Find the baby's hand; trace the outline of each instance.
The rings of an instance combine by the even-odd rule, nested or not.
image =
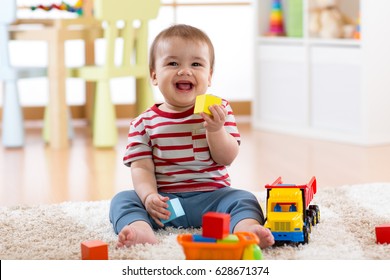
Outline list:
[[[167,209],[169,204],[165,203],[170,199],[168,197],[164,197],[156,193],[155,194],[151,194],[146,197],[145,203],[145,207],[147,211],[158,225],[162,227],[164,226],[160,219],[169,219],[170,213]]]
[[[211,116],[205,113],[201,113],[201,115],[205,121],[204,126],[208,132],[215,132],[221,129],[224,125],[226,119],[227,111],[222,105],[213,105],[209,107],[209,109],[212,114]]]

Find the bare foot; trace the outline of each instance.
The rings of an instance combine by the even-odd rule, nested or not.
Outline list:
[[[118,236],[117,248],[128,247],[137,244],[145,244],[147,243],[152,244],[156,244],[158,241],[155,235],[153,230],[147,222],[141,221],[136,221],[124,227],[120,232]]]
[[[234,229],[234,232],[251,232],[257,235],[260,241],[259,246],[263,249],[273,245],[274,243],[274,238],[271,232],[268,228],[265,228],[259,224],[260,223],[253,219],[244,219],[237,223],[237,224]]]

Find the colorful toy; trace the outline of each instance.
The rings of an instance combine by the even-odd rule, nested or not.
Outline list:
[[[81,243],[81,256],[82,260],[108,260],[108,244],[102,241],[98,240],[93,240],[91,241],[85,241]]]
[[[259,240],[255,234],[250,232],[240,232],[232,234],[226,233],[226,226],[229,230],[230,224],[230,215],[221,213],[209,212],[203,216],[202,223],[202,235],[179,234],[177,238],[178,242],[183,248],[187,260],[237,260],[241,259],[250,260],[258,260],[263,259],[262,253],[260,247],[258,246]],[[223,236],[223,238],[214,238],[216,236]],[[214,237],[204,236],[204,234],[214,236]]]
[[[272,2],[272,6],[269,21],[269,30],[267,34],[265,35],[270,36],[285,36],[285,33],[283,19],[282,5],[280,0],[273,0]]]
[[[267,219],[264,226],[270,229],[274,237],[276,245],[287,243],[299,243],[304,244],[309,242],[309,236],[311,232],[311,227],[320,222],[320,211],[318,205],[310,205],[316,191],[316,178],[312,177],[309,183],[305,185],[283,184],[280,176],[273,184],[264,186],[267,190]]]
[[[222,99],[216,96],[208,94],[204,94],[196,97],[196,101],[194,110],[194,114],[203,112],[208,114],[211,115],[211,113],[209,109],[210,106],[215,104],[220,105],[222,104]]]
[[[238,239],[237,242],[226,243],[196,242],[191,234],[180,234],[177,238],[178,242],[183,248],[187,260],[235,260],[244,259],[244,252],[246,250],[245,259],[256,260],[262,259],[262,254],[257,253],[262,249],[257,245],[259,241],[255,234],[250,232],[235,233]],[[249,246],[253,246],[247,250],[246,249]]]
[[[167,204],[169,205],[168,209],[166,210],[170,211],[171,215],[170,215],[169,219],[166,220],[162,219],[161,221],[162,223],[166,223],[175,219],[181,216],[185,215],[185,213],[180,202],[178,198],[173,198],[175,199],[168,200]]]
[[[82,0],[78,0],[74,6],[73,6],[64,2],[60,2],[62,3],[58,5],[56,4],[46,5],[31,6],[30,8],[32,11],[40,9],[45,11],[49,11],[53,9],[76,13],[81,16],[83,13],[82,5],[83,5]]]
[[[261,250],[259,246],[255,244],[252,244],[245,247],[242,259],[245,260],[261,260],[263,259],[263,255]]]
[[[375,227],[376,239],[376,243],[381,244],[390,244],[390,224],[384,224]]]
[[[203,216],[202,221],[202,236],[207,237],[219,239],[223,239],[229,235],[230,218],[229,214],[213,212],[208,212]]]
[[[357,23],[355,29],[354,36],[353,34],[354,39],[359,40],[361,37],[360,22],[360,13],[357,20]]]

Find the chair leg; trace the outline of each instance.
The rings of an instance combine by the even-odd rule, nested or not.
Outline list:
[[[140,114],[153,105],[155,101],[154,98],[152,87],[151,87],[149,78],[140,78],[136,80],[136,108],[138,116]]]
[[[118,137],[118,133],[116,125],[116,117],[114,104],[112,103],[110,91],[110,85],[109,81],[98,81],[96,87],[96,93],[94,102],[93,119],[93,144],[95,147],[104,148],[113,147],[116,145]]]
[[[4,87],[3,114],[3,125],[2,140],[4,147],[15,148],[24,146],[24,126],[23,113],[22,108],[19,101],[19,95],[17,87],[16,81],[4,81],[5,89]]]
[[[44,113],[44,121],[42,135],[43,139],[45,143],[49,143],[50,141],[50,117],[49,109],[50,111],[50,107],[48,104],[45,108]],[[72,115],[69,107],[68,109],[68,137],[69,139],[73,139],[74,137],[74,128],[73,128],[71,120],[72,120]]]

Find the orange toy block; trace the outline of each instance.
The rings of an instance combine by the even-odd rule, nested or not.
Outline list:
[[[229,235],[230,225],[230,216],[229,214],[213,212],[207,212],[202,218],[202,235],[203,237],[207,237],[219,239],[223,239]]]
[[[219,97],[212,95],[208,94],[204,94],[196,97],[196,99],[194,111],[195,115],[197,113],[205,112],[204,113],[211,115],[211,113],[209,109],[210,106],[215,104],[220,105],[222,104],[222,99]]]
[[[376,243],[383,244],[387,243],[390,244],[390,224],[382,224],[384,225],[377,226],[375,227],[376,239]]]
[[[108,260],[108,244],[99,240],[94,240],[90,241],[85,241],[81,243],[81,252],[82,260]]]

